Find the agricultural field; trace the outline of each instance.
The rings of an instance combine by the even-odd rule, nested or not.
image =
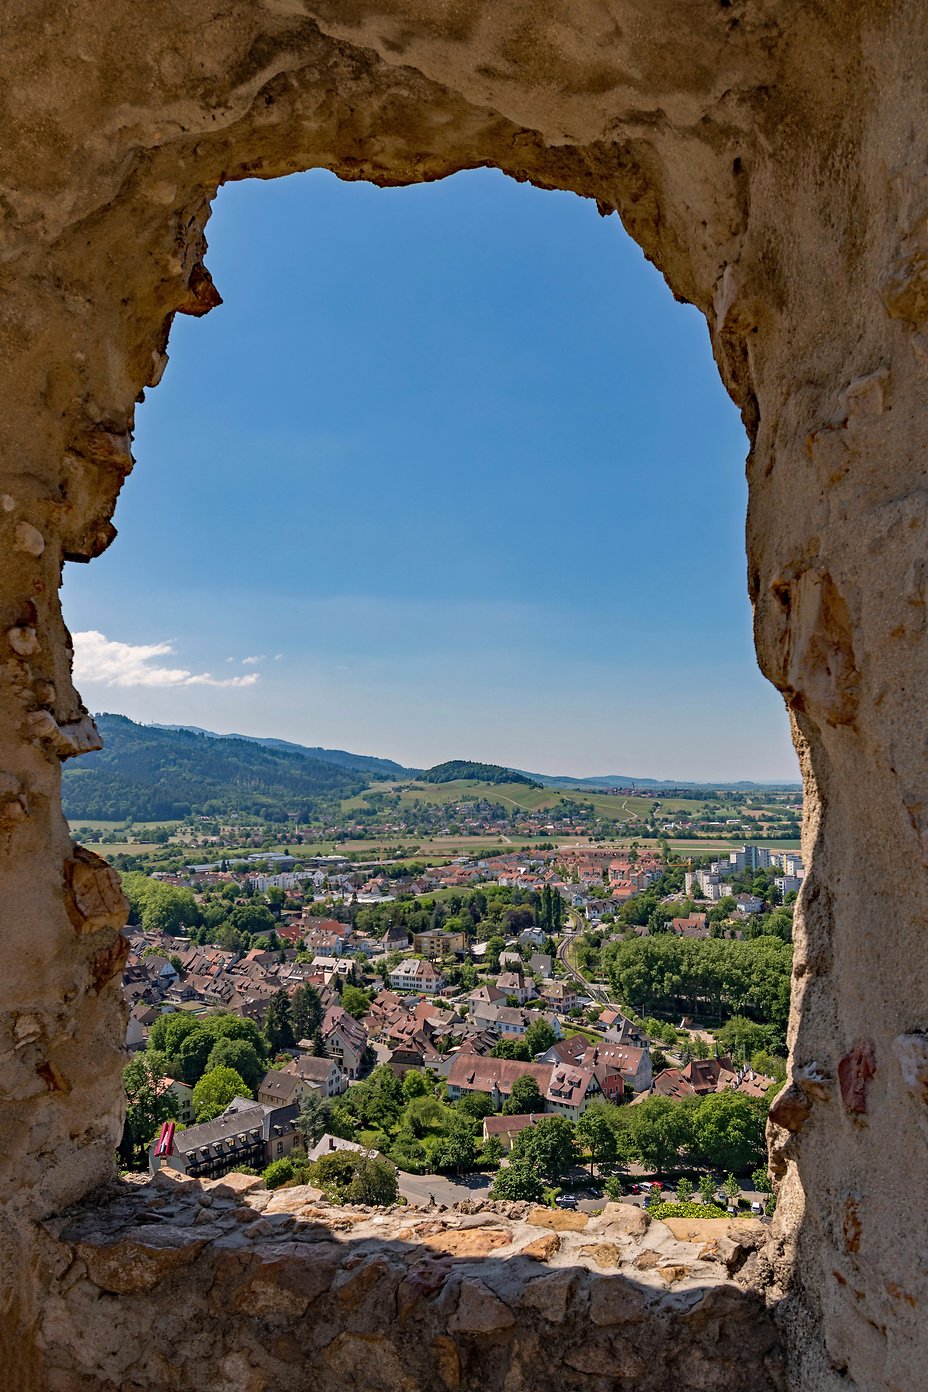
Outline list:
[[[662,814],[691,816],[700,814],[707,805],[703,799],[662,798],[658,795],[622,796],[583,790],[563,790],[551,787],[536,788],[522,784],[492,784],[465,779],[438,784],[411,782],[377,783],[374,788],[342,802],[342,810],[345,814],[363,809],[371,792],[399,795],[399,809],[425,803],[436,805],[453,805],[466,800],[499,803],[530,812],[553,809],[579,802],[593,807],[601,816],[623,822],[632,818],[643,819],[658,805]]]

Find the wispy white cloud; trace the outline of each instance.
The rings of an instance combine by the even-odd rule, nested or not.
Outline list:
[[[173,645],[169,642],[149,644],[132,644],[110,639],[98,631],[91,630],[74,634],[74,676],[77,683],[94,683],[115,687],[179,687],[183,686],[242,687],[254,685],[259,679],[259,673],[217,679],[207,672],[195,673],[185,668],[161,665],[153,660],[174,654]]]
[[[254,666],[267,659],[265,655],[253,655],[242,658],[242,665],[249,666]]]

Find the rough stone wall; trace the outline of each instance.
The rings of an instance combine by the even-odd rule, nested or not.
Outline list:
[[[920,1193],[928,1134],[928,973],[923,949],[928,859],[925,711],[928,203],[926,176],[928,9],[920,0],[455,0],[186,0],[144,7],[121,0],[7,0],[0,53],[2,252],[0,472],[0,916],[0,1204],[3,1351],[41,1385],[35,1330],[45,1298],[33,1224],[108,1179],[120,1118],[119,893],[106,865],[72,847],[59,808],[59,761],[94,746],[96,736],[70,680],[68,638],[56,599],[63,559],[91,560],[113,539],[112,507],[129,470],[134,403],[161,378],[173,313],[205,314],[219,299],[203,263],[209,203],[221,181],[323,166],[344,176],[400,185],[487,163],[543,187],[571,189],[618,213],[676,292],[705,312],[720,370],[751,436],[748,568],[760,665],[789,703],[807,784],[807,875],[799,915],[790,1083],[771,1124],[772,1161],[781,1186],[779,1234],[766,1259],[767,1294],[780,1302],[796,1387],[908,1390],[922,1381],[928,1284]]]
[[[270,1194],[259,1179],[236,1175],[206,1184],[162,1172],[150,1185],[115,1187],[102,1203],[41,1226],[38,1245],[48,1297],[37,1330],[46,1392],[153,1392],[166,1386],[216,1392],[267,1392],[296,1387],[332,1392],[529,1392],[545,1386],[596,1392],[632,1386],[639,1392],[695,1388],[724,1392],[783,1392],[783,1357],[778,1332],[760,1297],[729,1277],[748,1266],[765,1229],[757,1222],[683,1224],[680,1234],[627,1205],[609,1204],[599,1218],[518,1204],[465,1203],[455,1212],[338,1209],[306,1185]]]

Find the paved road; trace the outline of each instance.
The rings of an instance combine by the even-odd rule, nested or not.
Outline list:
[[[432,1199],[448,1206],[468,1198],[486,1198],[493,1178],[492,1174],[476,1173],[457,1179],[438,1174],[414,1175],[399,1170],[397,1178],[400,1193],[409,1203],[419,1207],[427,1207]]]

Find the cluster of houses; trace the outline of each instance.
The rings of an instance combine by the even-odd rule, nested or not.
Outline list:
[[[408,884],[325,865],[306,873],[283,865],[259,876],[303,903],[283,912],[278,934],[284,947],[237,953],[131,927],[125,930],[130,949],[122,989],[129,1011],[126,1041],[131,1051],[143,1048],[152,1025],[164,1011],[231,1011],[262,1026],[272,998],[311,983],[322,1001],[323,1058],[303,1039],[284,1066],[268,1070],[252,1100],[236,1099],[219,1118],[178,1131],[166,1162],[195,1176],[215,1178],[245,1164],[258,1170],[289,1153],[296,1140],[295,1122],[304,1097],[337,1097],[365,1072],[373,1057],[400,1073],[423,1068],[446,1080],[451,1099],[473,1092],[487,1093],[499,1109],[520,1077],[532,1076],[542,1103],[533,1115],[487,1118],[484,1133],[498,1135],[506,1149],[519,1129],[550,1113],[576,1121],[594,1097],[616,1102],[656,1095],[681,1097],[729,1088],[760,1097],[773,1081],[734,1067],[729,1058],[701,1060],[654,1075],[646,1039],[618,1010],[604,1009],[595,1023],[595,1043],[586,1034],[563,1037],[562,1021],[572,1010],[593,1004],[570,981],[555,977],[541,930],[529,929],[501,956],[499,973],[470,992],[455,994],[442,973],[441,961],[470,954],[479,961],[487,944],[469,944],[462,934],[437,929],[418,934],[411,945],[403,928],[391,927],[379,938],[353,931],[351,924],[313,914],[304,904],[309,874],[312,894],[379,902],[407,889],[414,893],[492,882],[535,891],[551,885],[579,910],[623,901],[646,888],[662,871],[654,852],[621,855],[577,847],[554,856],[513,854],[431,869]],[[723,879],[750,864],[778,864],[788,876],[803,873],[799,858],[746,847],[704,875]],[[531,1062],[490,1056],[500,1039],[521,1040],[536,1022],[544,1022],[555,1042]],[[366,981],[376,992],[360,1020],[341,1007],[341,990],[357,976],[356,956],[367,960]],[[231,877],[229,871],[193,866],[189,877],[171,877],[196,888]],[[674,919],[673,930],[688,937],[709,935],[705,913]],[[192,1089],[178,1079],[164,1079],[177,1096],[181,1122],[192,1122]],[[395,951],[407,954],[389,970]],[[258,888],[258,872],[246,872]]]
[[[706,1059],[692,1059],[684,1068],[670,1067],[655,1075],[649,1085],[640,1091],[632,1101],[633,1106],[648,1097],[657,1095],[677,1099],[726,1091],[733,1091],[752,1098],[763,1098],[774,1084],[774,1079],[759,1073],[747,1066],[737,1067],[728,1055]]]
[[[514,1083],[520,1078],[532,1077],[542,1100],[541,1113],[560,1115],[576,1123],[592,1099],[624,1100],[626,1089],[631,1090],[634,1081],[641,1085],[651,1082],[650,1059],[646,1048],[618,1045],[606,1041],[593,1045],[575,1035],[572,1039],[560,1040],[534,1062],[492,1058],[460,1051],[447,1074],[448,1096],[455,1101],[469,1092],[489,1094],[497,1110],[511,1097]]]
[[[155,877],[169,884],[198,891],[232,882],[259,893],[276,886],[294,903],[318,902],[372,904],[391,902],[401,894],[426,895],[442,889],[470,889],[486,883],[538,892],[547,886],[559,891],[575,908],[586,909],[595,890],[595,902],[621,903],[647,888],[663,871],[656,850],[617,853],[589,847],[555,851],[527,850],[479,858],[461,857],[444,866],[431,866],[409,875],[388,876],[337,857],[311,860],[298,869],[293,857],[278,855],[261,857],[269,868],[232,870],[212,864],[189,865],[184,873],[155,872]],[[417,954],[433,958],[463,950],[437,930],[419,935],[414,947]],[[293,912],[284,908],[284,921]]]
[[[488,882],[538,890],[546,883],[567,882],[557,873],[554,853],[524,851],[483,858],[460,857],[446,865],[421,868],[414,874],[388,875],[340,857],[306,859],[298,868],[294,857],[275,854],[249,857],[263,867],[250,868],[247,861],[238,861],[233,871],[226,862],[188,865],[183,873],[154,872],[154,877],[174,886],[202,890],[234,883],[261,894],[273,886],[294,900],[370,904],[390,902],[400,894],[424,895],[443,889],[468,889]]]
[[[578,847],[564,849],[559,853],[558,862],[565,875],[571,903],[576,907],[586,909],[589,905],[592,891],[596,891],[594,899],[602,907],[604,903],[603,890],[606,890],[605,903],[621,904],[644,890],[664,872],[658,852],[650,849],[617,853],[600,849]]]

